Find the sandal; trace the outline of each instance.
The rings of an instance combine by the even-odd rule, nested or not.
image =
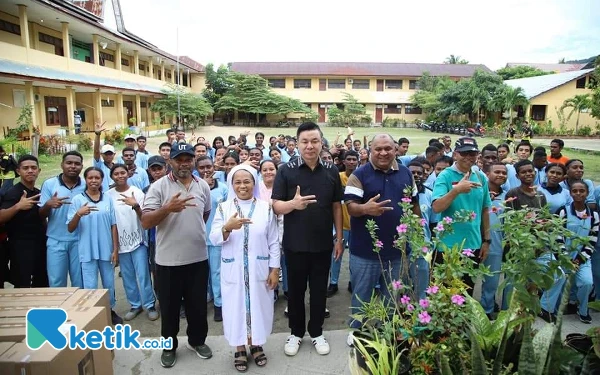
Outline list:
[[[250,349],[251,354],[253,357],[254,361],[257,366],[262,367],[266,365],[267,363],[267,358],[265,354],[264,353],[262,346],[251,346]],[[257,354],[258,352],[258,355],[254,355]]]
[[[248,369],[247,353],[245,349],[241,351],[236,351],[234,354],[234,365],[235,369],[239,372],[246,372]]]

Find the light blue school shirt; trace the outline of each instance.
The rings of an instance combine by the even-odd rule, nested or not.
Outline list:
[[[223,183],[217,180],[215,182],[215,187],[210,190],[211,202],[211,211],[207,222],[206,223],[206,233],[210,233],[212,227],[212,223],[219,203],[225,202],[227,200],[228,190],[227,186]],[[208,246],[213,246],[208,235],[206,241]]]
[[[145,169],[139,169],[139,166],[134,172],[132,176],[128,178],[127,183],[128,181],[128,185],[137,187],[141,190],[143,190],[148,186],[150,185],[148,174]]]
[[[59,176],[53,177],[45,181],[42,185],[39,207],[43,207],[53,196],[56,192],[58,198],[67,197],[66,202],[72,202],[74,197],[81,194],[85,189],[84,181],[80,178],[75,186],[71,190],[66,186],[62,180],[62,173]],[[48,217],[47,236],[57,241],[65,242],[77,240],[77,230],[70,234],[66,226],[68,212],[71,205],[65,204],[60,207],[55,209],[51,209]]]
[[[297,156],[299,157],[299,154],[297,149],[295,149],[293,154],[291,156],[287,151],[287,149],[283,149],[285,150],[281,151],[281,157],[282,163],[287,163],[293,158]]]
[[[491,201],[493,209],[494,208],[498,210],[494,213],[491,209],[489,213],[490,227],[490,236],[491,242],[489,250],[490,254],[503,254],[503,246],[502,244],[504,235],[502,229],[502,223],[499,217],[503,212],[503,204],[506,198],[507,191],[502,190],[500,194]]]
[[[221,183],[226,185],[226,177],[224,172],[222,171],[215,171],[213,178]],[[200,178],[199,173],[195,168],[192,172],[193,175],[199,178]]]
[[[568,204],[572,200],[570,196],[570,192],[566,189],[559,185],[558,187],[558,191],[554,194],[547,190],[545,182],[540,185],[536,189],[546,197],[547,204],[551,213],[556,213],[559,208]]]
[[[108,191],[110,186],[114,183],[110,176],[110,168],[106,165],[102,159],[101,157],[100,160],[98,160],[94,159],[94,166],[102,170],[104,175],[104,177],[102,183],[102,190],[104,191]]]
[[[69,209],[66,223],[71,221],[79,208],[80,208],[87,202],[88,206],[97,207],[99,211],[93,211],[88,215],[81,217],[78,226],[77,234],[78,236],[78,249],[80,262],[89,262],[92,260],[110,261],[113,250],[113,246],[111,230],[112,225],[116,225],[116,218],[113,204],[111,198],[102,192],[100,201],[96,202],[92,201],[84,192],[74,197]]]
[[[148,161],[151,155],[139,152],[139,153],[136,151],[135,165],[139,168],[144,169],[148,169]]]

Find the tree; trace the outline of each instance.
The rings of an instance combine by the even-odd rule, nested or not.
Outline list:
[[[444,63],[447,64],[467,64],[470,63],[466,60],[461,58],[461,56],[457,55],[451,55],[445,59]]]
[[[591,115],[596,118],[600,119],[600,56],[595,59],[595,69],[591,77],[589,87],[592,91],[590,103]]]
[[[565,61],[565,57],[564,57],[560,59],[559,59],[558,63],[560,64],[564,64],[566,63]]]
[[[439,120],[446,120],[438,114],[442,106],[440,99],[441,94],[456,84],[456,82],[445,76],[431,76],[429,72],[424,72],[418,82],[419,89],[411,98],[411,103],[416,105],[432,118]]]
[[[589,94],[584,94],[580,95],[576,95],[572,98],[566,99],[560,109],[563,110],[567,108],[573,108],[569,114],[566,119],[566,121],[569,121],[573,113],[577,111],[577,116],[576,120],[575,131],[576,135],[578,132],[579,120],[580,114],[583,109],[588,109],[592,106],[592,102]]]
[[[366,114],[366,107],[358,102],[358,100],[350,94],[344,92],[344,104],[342,109],[337,107],[335,105],[328,110],[329,123],[334,126],[352,126],[369,124],[372,122],[372,118]]]
[[[204,97],[210,104],[213,108],[218,100],[220,98],[225,94],[230,87],[230,84],[228,80],[228,75],[230,71],[230,66],[221,65],[215,72],[213,63],[208,63],[205,68],[206,74],[206,87],[202,93]]]
[[[498,74],[505,80],[524,78],[546,75],[550,74],[554,74],[554,72],[547,72],[533,67],[527,66],[516,66],[512,67],[505,67],[498,70],[495,72]]]
[[[213,113],[212,107],[202,95],[187,92],[183,87],[176,85],[169,85],[169,89],[163,90],[164,97],[156,101],[150,108],[153,112],[159,112],[161,116],[178,116],[180,112],[180,120],[189,123],[197,124],[203,122],[205,117]]]
[[[512,120],[512,113],[514,108],[518,106],[522,106],[525,108],[529,103],[529,101],[525,94],[524,90],[520,87],[512,87],[507,85],[503,85],[502,89],[500,90],[499,95],[495,97],[496,103],[495,107],[503,111],[509,111],[509,122],[513,121]]]

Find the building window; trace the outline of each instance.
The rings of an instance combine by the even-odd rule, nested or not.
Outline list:
[[[422,109],[419,107],[414,105],[406,104],[405,107],[405,114],[422,114]]]
[[[143,71],[141,72],[145,71],[145,66],[143,64],[139,64],[138,67],[139,71]]]
[[[344,79],[328,79],[328,88],[331,89],[345,89],[346,84],[346,80]]]
[[[147,107],[147,103],[145,102],[140,102],[140,108],[145,108]]]
[[[128,59],[122,58],[121,60],[121,64],[124,66],[129,66],[130,64]]]
[[[294,88],[297,89],[310,89],[311,87],[311,79],[294,79]]]
[[[403,83],[403,81],[401,80],[385,80],[385,88],[388,89],[402,89]]]
[[[113,100],[102,99],[101,102],[102,107],[114,107],[115,105],[115,101]]]
[[[278,88],[285,89],[285,79],[268,79],[268,86],[272,88]]]
[[[63,46],[62,39],[46,34],[40,32],[39,35],[39,41],[45,43],[52,45],[55,47],[55,54],[61,56],[63,56]]]
[[[103,52],[99,52],[99,54],[100,58],[109,61],[114,62],[114,56],[110,54]]]
[[[546,105],[532,105],[531,108],[531,117],[533,120],[540,121],[544,121],[545,119],[546,109]]]
[[[20,25],[16,24],[3,20],[0,19],[0,30],[18,35],[20,35],[21,34],[20,29]]]
[[[417,80],[410,80],[409,83],[409,89],[413,90],[417,90],[419,89],[418,82]]]
[[[384,113],[389,114],[400,114],[401,112],[401,104],[388,104],[384,106]]]
[[[585,89],[586,87],[586,77],[582,77],[576,81],[576,88],[579,89]]]
[[[370,87],[370,80],[366,79],[354,79],[352,83],[352,89],[369,89]]]

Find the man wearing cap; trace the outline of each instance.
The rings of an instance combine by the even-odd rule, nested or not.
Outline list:
[[[95,137],[93,150],[94,166],[101,169],[103,172],[104,176],[102,184],[102,190],[106,193],[113,182],[110,176],[110,170],[114,164],[115,148],[109,144],[104,144],[100,149],[100,139],[101,133],[105,130],[102,124],[97,122],[95,125]]]
[[[194,167],[194,149],[190,144],[179,143],[172,146],[170,157],[172,172],[156,181],[151,185],[146,195],[143,206],[142,224],[145,229],[156,227],[156,272],[161,310],[161,335],[165,338],[172,338],[173,346],[171,350],[164,350],[161,356],[161,366],[168,368],[176,363],[177,335],[179,331],[180,307],[183,297],[188,325],[188,348],[196,353],[199,357],[206,359],[212,357],[212,350],[204,343],[208,333],[207,310],[208,258],[206,243],[206,222],[209,218],[211,207],[210,188],[205,181],[192,175]]]
[[[432,195],[432,208],[435,213],[441,213],[442,217],[454,218],[455,214],[462,210],[473,213],[474,218],[466,222],[454,222],[453,227],[453,233],[446,234],[441,238],[442,244],[435,256],[434,262],[439,263],[443,262],[443,251],[464,242],[463,249],[473,249],[477,263],[486,259],[491,241],[489,218],[489,211],[491,204],[487,179],[480,171],[472,170],[480,153],[475,139],[470,137],[462,137],[455,142],[454,156],[455,162],[452,166],[445,169],[437,176]],[[468,292],[472,295],[474,282],[469,276],[464,276],[463,281],[472,288]]]

